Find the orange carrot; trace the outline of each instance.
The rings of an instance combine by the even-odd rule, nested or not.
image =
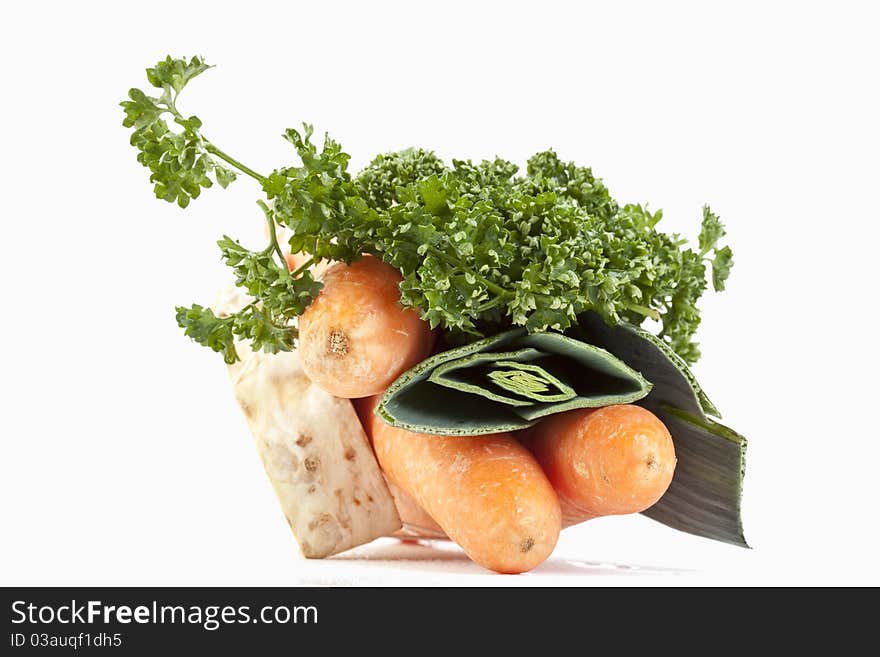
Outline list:
[[[350,265],[335,263],[322,274],[323,289],[299,319],[298,351],[304,371],[314,383],[334,396],[348,398],[366,397],[382,391],[403,372],[426,357],[430,352],[435,337],[428,324],[421,320],[417,312],[400,306],[398,285],[402,279],[396,269],[376,258],[366,256]]]
[[[676,460],[672,439],[666,427],[655,415],[643,408],[632,405],[615,405],[602,408],[573,410],[546,418],[529,431],[525,443],[540,463],[559,496],[565,527],[598,516],[635,513],[645,510],[659,500],[668,488],[673,476]]]
[[[382,396],[378,394],[373,396],[352,400],[352,403],[367,437],[371,443],[373,439],[372,435],[374,410]]]
[[[395,535],[399,536],[441,539],[446,538],[445,532],[424,509],[417,504],[415,500],[386,477],[386,482],[403,526]]]
[[[556,544],[561,526],[559,502],[550,484],[534,457],[508,433],[465,437],[434,436],[415,433],[389,426],[372,414],[368,418],[377,460],[389,479],[411,496],[474,561],[485,568],[502,573],[520,573],[534,568],[547,558]]]
[[[418,505],[407,493],[390,481],[386,475],[386,480],[397,510],[404,527],[398,534],[409,536],[415,535],[427,538],[444,538],[445,534],[442,529],[425,510]],[[372,413],[381,395],[377,395],[373,397],[353,400],[353,404],[366,434],[372,445]]]

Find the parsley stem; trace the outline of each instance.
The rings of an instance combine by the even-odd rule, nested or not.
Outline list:
[[[483,313],[497,306],[502,300],[501,296],[496,296],[476,308],[479,313]]]
[[[266,177],[259,174],[245,165],[239,162],[219,149],[209,141],[205,139],[205,149],[209,152],[218,157],[242,172],[250,176],[262,184],[266,179]]]
[[[245,165],[239,162],[218,148],[201,134],[200,136],[206,150],[216,156],[230,164],[241,172],[250,176],[262,184],[267,178],[259,174]],[[176,109],[176,94],[175,97],[165,104],[165,109],[173,115],[178,122],[184,119],[183,115]]]
[[[656,320],[660,320],[660,316],[659,312],[655,310],[642,305],[630,303],[625,303],[624,307],[631,311]]]
[[[295,270],[291,272],[291,277],[296,278],[304,271],[315,263],[315,257],[313,256],[307,260],[300,266]]]
[[[481,276],[476,276],[476,279],[486,287],[490,291],[501,298],[513,298],[514,293]]]
[[[506,289],[478,275],[477,279],[489,290],[501,298],[508,299],[512,298],[515,296],[513,292]]]
[[[275,251],[286,270],[287,267],[287,261],[278,243],[277,239],[276,224],[270,210],[267,205],[263,200],[258,200],[257,203],[264,213],[268,224],[268,230],[270,238],[270,248]]]

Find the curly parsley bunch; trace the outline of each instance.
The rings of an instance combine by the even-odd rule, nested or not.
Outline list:
[[[285,131],[302,164],[260,175],[218,149],[204,137],[198,117],[184,117],[176,107],[177,96],[189,81],[208,68],[201,59],[175,60],[169,57],[148,72],[148,81],[163,92],[156,98],[134,88],[123,106],[140,162],[150,169],[156,196],[185,206],[215,180],[224,187],[236,177],[229,167],[258,180],[271,204],[260,202],[270,226],[270,243],[261,251],[250,251],[226,236],[218,243],[225,260],[255,301],[238,314],[220,319],[201,305],[178,309],[178,322],[194,340],[224,354],[228,363],[238,358],[232,341],[249,337],[257,348],[272,352],[293,349],[296,334],[289,321],[303,312],[321,288],[308,271],[309,262],[322,258],[351,262],[367,252],[381,258],[402,272],[401,302],[420,311],[424,320],[456,337],[490,335],[515,325],[534,331],[562,331],[576,323],[579,314],[592,310],[613,324],[625,321],[639,326],[647,317],[661,322],[660,336],[688,363],[700,356],[693,337],[701,319],[696,303],[711,281],[715,291],[722,291],[732,265],[731,249],[717,244],[726,232],[717,216],[705,207],[696,251],[682,239],[656,230],[663,213],[652,213],[640,205],[619,205],[590,169],[561,161],[552,150],[532,156],[523,175],[515,164],[499,159],[477,163],[455,160],[448,166],[428,150],[414,149],[379,156],[355,177],[348,170],[349,156],[328,136],[320,150],[312,141],[312,128]],[[290,251],[312,256],[303,267],[290,273],[274,229],[280,225],[290,230]],[[180,126],[170,130],[166,116]]]

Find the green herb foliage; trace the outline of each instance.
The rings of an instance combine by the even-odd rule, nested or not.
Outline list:
[[[512,326],[524,326],[530,331],[564,331],[581,313],[593,310],[611,325],[625,321],[640,326],[647,317],[660,321],[660,336],[687,362],[697,361],[700,352],[692,339],[701,319],[696,304],[711,279],[714,290],[722,291],[732,265],[731,249],[717,244],[726,232],[717,216],[705,206],[697,251],[687,247],[684,239],[655,230],[663,214],[638,205],[619,205],[591,169],[562,161],[552,150],[538,153],[529,160],[524,174],[512,163],[499,159],[477,163],[454,159],[450,167],[429,151],[413,149],[378,156],[355,177],[348,170],[349,156],[328,136],[320,149],[313,143],[311,125],[283,134],[297,152],[302,165],[280,168],[264,177],[224,153],[203,136],[198,117],[185,118],[177,109],[177,96],[188,82],[208,68],[201,59],[168,59],[147,70],[148,81],[163,92],[155,98],[133,88],[123,106],[140,162],[150,170],[156,196],[184,207],[214,181],[224,187],[236,177],[232,169],[258,180],[271,204],[260,202],[270,227],[270,244],[261,251],[249,251],[227,236],[218,242],[224,259],[255,301],[236,315],[220,318],[198,305],[178,309],[178,322],[192,339],[223,354],[228,363],[236,360],[234,339],[253,339],[254,348],[271,352],[293,349],[296,334],[289,321],[303,312],[321,288],[306,267],[318,258],[351,262],[366,253],[382,258],[402,272],[401,303],[417,309],[433,327],[442,327],[451,343],[496,333]],[[289,250],[311,256],[304,267],[290,273],[275,237],[275,227],[290,229]],[[180,127],[171,131],[166,116]]]

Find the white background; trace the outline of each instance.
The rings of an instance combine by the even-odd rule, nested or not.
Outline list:
[[[160,2],[145,3],[11,3],[5,7],[0,36],[3,132],[0,141],[3,291],[0,492],[0,583],[7,585],[285,584],[333,582],[499,584],[880,584],[878,533],[877,284],[880,22],[870,3],[603,3],[502,3]],[[230,280],[213,243],[224,231],[256,245],[261,229],[257,186],[242,178],[228,190],[210,189],[185,212],[153,198],[146,171],[136,163],[118,104],[130,86],[146,86],[143,69],[165,55],[201,54],[218,67],[196,80],[182,99],[184,112],[199,114],[212,141],[263,173],[291,161],[292,150],[279,133],[307,119],[342,141],[356,170],[377,153],[419,144],[447,157],[505,157],[522,164],[531,153],[552,146],[564,157],[593,166],[617,198],[663,208],[665,229],[695,236],[704,201],[725,219],[736,262],[726,293],[705,297],[700,340],[705,355],[694,371],[731,424],[750,439],[744,509],[750,552],[682,534],[639,516],[596,520],[564,532],[555,558],[529,577],[487,575],[454,554],[437,563],[336,560],[309,564],[299,560],[217,356],[184,340],[173,319],[173,305],[207,300]],[[356,553],[379,559],[396,548],[378,545]]]

